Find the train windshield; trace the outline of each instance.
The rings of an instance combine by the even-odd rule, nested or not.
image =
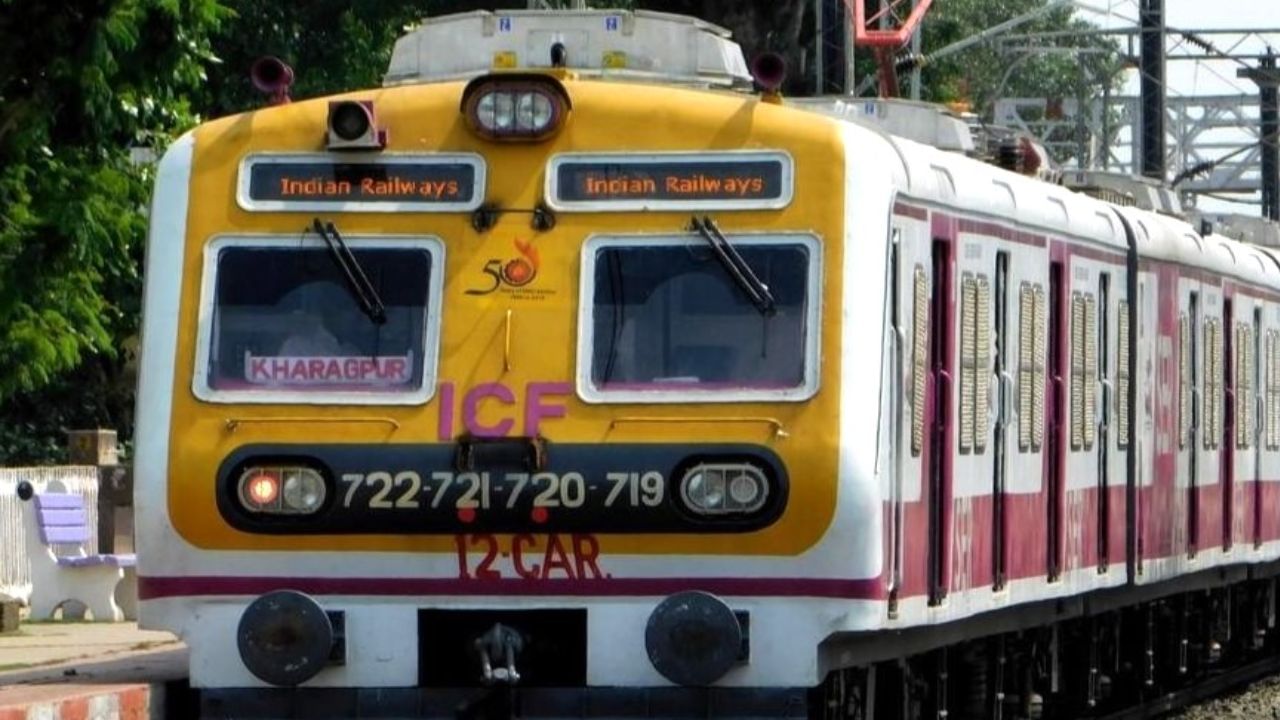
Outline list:
[[[373,322],[347,286],[347,279],[324,246],[288,246],[228,246],[217,250],[207,374],[208,390],[256,393],[410,393],[422,389],[428,369],[424,359],[435,355],[428,338],[433,257],[426,247],[370,247],[351,242],[352,253],[385,306],[385,323]]]
[[[812,394],[816,362],[817,248],[811,237],[790,239],[732,238],[733,245],[772,295],[775,313],[762,313],[742,287],[735,282],[705,242],[687,239],[602,241],[590,257],[592,279],[589,344],[583,358],[590,365],[586,393],[602,400],[663,400],[662,395],[683,400],[798,399]]]

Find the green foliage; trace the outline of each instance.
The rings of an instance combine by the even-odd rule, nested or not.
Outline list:
[[[74,392],[70,379],[95,368],[121,367],[118,348],[138,327],[140,286],[139,271],[145,225],[143,213],[150,191],[149,170],[130,161],[132,148],[161,147],[173,133],[192,124],[188,94],[204,80],[204,66],[210,59],[208,36],[224,13],[214,0],[105,0],[94,3],[44,3],[37,0],[0,0],[0,370],[0,400],[6,403],[0,419],[0,462],[42,458],[52,439],[36,428],[62,411],[36,399],[24,412],[21,407],[31,391],[60,386]],[[110,413],[123,417],[132,401],[124,397]],[[28,437],[26,450],[14,450],[13,437]]]
[[[132,148],[160,150],[170,139],[199,120],[259,107],[263,98],[249,85],[248,69],[259,56],[276,55],[296,68],[296,99],[378,85],[395,38],[421,17],[476,9],[525,8],[527,0],[312,0],[290,4],[257,0],[101,0],[53,4],[38,0],[0,0],[0,404],[0,464],[58,460],[65,443],[62,432],[77,427],[114,427],[127,439],[131,432],[133,382],[127,348],[138,331],[142,251],[151,178],[149,166],[131,161]],[[1023,59],[988,43],[939,61],[923,72],[927,99],[968,101],[984,112],[998,94],[1068,98],[1084,96],[1115,73],[1120,59],[1113,46],[1096,55],[1032,54]],[[696,15],[731,29],[749,58],[767,50],[783,53],[791,69],[790,93],[811,89],[814,51],[812,0],[591,0],[592,7],[637,7]],[[937,0],[924,28],[924,52],[935,51],[1030,9],[1044,6],[1047,0]],[[1063,29],[1080,23],[1062,8],[1022,27],[1020,31]],[[870,72],[869,58],[861,57],[858,72]]]
[[[127,367],[126,352],[114,356],[92,355],[73,370],[36,392],[12,394],[5,403],[0,424],[0,466],[54,464],[66,461],[66,431],[72,429],[111,428],[132,429],[134,377]],[[121,455],[126,457],[133,440],[128,435],[121,435]]]
[[[276,3],[257,0],[223,0],[234,15],[213,38],[220,63],[209,68],[209,80],[199,96],[201,113],[211,118],[262,106],[262,97],[249,83],[248,72],[254,61],[269,54],[278,57],[295,68],[296,80],[292,90],[293,97],[309,97],[379,85],[394,41],[410,23],[426,15],[428,8],[442,3],[417,0],[394,2],[379,0],[312,0],[306,3]]]
[[[266,55],[276,56],[295,68],[296,80],[291,93],[294,98],[307,98],[380,85],[395,40],[417,21],[425,17],[481,9],[522,9],[528,6],[526,0],[498,0],[490,3],[473,0],[315,0],[297,4],[271,3],[260,0],[222,0],[235,15],[212,40],[220,62],[209,70],[209,79],[200,98],[201,113],[214,117],[255,108],[262,105],[262,97],[249,83],[248,72],[254,61]],[[590,3],[592,7],[631,7],[634,0],[602,0]]]
[[[1080,35],[1052,40],[1008,41],[998,36],[926,66],[923,72],[924,98],[941,102],[958,101],[970,103],[975,111],[988,115],[994,102],[1001,97],[1031,97],[1065,99],[1088,98],[1103,85],[1114,85],[1125,59],[1114,41],[1097,36]],[[998,24],[1046,6],[1048,0],[939,0],[925,20],[922,42],[924,54],[935,53]],[[1010,31],[1010,35],[1069,30],[1089,30],[1095,27],[1073,16],[1074,7],[1067,3],[1042,14]]]

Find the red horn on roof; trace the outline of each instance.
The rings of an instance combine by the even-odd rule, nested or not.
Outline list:
[[[273,105],[286,103],[290,102],[288,91],[294,80],[294,72],[291,67],[276,57],[266,56],[255,61],[250,70],[250,78],[255,88],[267,95],[269,103]]]

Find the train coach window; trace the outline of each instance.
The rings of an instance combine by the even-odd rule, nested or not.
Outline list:
[[[1192,429],[1192,411],[1191,402],[1192,382],[1191,378],[1192,368],[1192,342],[1190,336],[1191,325],[1187,314],[1182,313],[1179,317],[1179,419],[1178,427],[1179,448],[1185,448]]]
[[[1234,345],[1236,349],[1234,356],[1235,364],[1234,376],[1236,383],[1236,397],[1234,405],[1235,442],[1237,449],[1247,449],[1251,447],[1251,430],[1254,420],[1254,395],[1255,351],[1252,327],[1246,323],[1236,323]]]
[[[929,326],[929,279],[922,265],[916,265],[913,275],[913,321],[912,346],[911,396],[912,416],[912,457],[918,457],[921,453],[924,439],[926,388],[927,383]]]
[[[973,275],[966,273],[961,282],[961,359],[960,396],[960,452],[980,454],[985,452],[989,430],[989,386],[992,355],[990,332],[991,310],[989,281],[985,275]]]
[[[1280,449],[1280,331],[1272,330],[1266,330],[1266,366],[1265,370],[1266,392],[1266,423],[1265,446],[1266,450],[1275,450]]]
[[[433,241],[347,238],[348,246],[385,307],[385,319],[371,319],[349,287],[344,274],[319,239],[238,239],[215,240],[206,253],[205,290],[207,309],[203,314],[195,391],[202,399],[230,402],[414,403],[424,401],[433,386],[440,287],[440,245]]]
[[[1117,447],[1121,449],[1128,448],[1130,443],[1130,397],[1130,372],[1129,368],[1131,347],[1129,333],[1130,329],[1129,306],[1128,302],[1122,300],[1119,304],[1117,333],[1118,339],[1116,397],[1116,407]]]
[[[1070,376],[1071,446],[1073,450],[1092,450],[1096,434],[1097,348],[1097,330],[1096,299],[1092,293],[1073,293],[1071,308],[1071,372]]]
[[[1083,415],[1083,438],[1085,450],[1092,449],[1095,442],[1098,424],[1098,409],[1097,405],[1099,382],[1098,384],[1099,366],[1097,352],[1099,334],[1097,329],[1099,315],[1095,293],[1085,293],[1084,336]]]
[[[816,391],[820,252],[816,239],[809,235],[729,236],[728,241],[774,298],[772,311],[761,310],[734,280],[702,237],[593,238],[583,248],[578,388],[584,400],[603,402],[660,402],[791,401],[807,399]]]
[[[1219,448],[1223,407],[1222,380],[1222,343],[1221,320],[1217,318],[1205,318],[1204,323],[1205,353],[1203,382],[1205,431],[1203,439],[1203,446],[1207,451]]]
[[[1046,296],[1042,284],[1023,282],[1020,287],[1019,298],[1019,318],[1018,401],[1019,447],[1022,452],[1040,452],[1043,436],[1046,350]]]

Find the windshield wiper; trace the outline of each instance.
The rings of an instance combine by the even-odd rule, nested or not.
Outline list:
[[[335,263],[343,273],[348,288],[364,312],[374,324],[381,325],[386,323],[385,306],[363,269],[332,222],[324,223],[318,218],[314,218],[312,228],[325,242]]]
[[[725,237],[713,220],[706,216],[699,218],[694,215],[690,226],[704,238],[725,270],[762,315],[773,315],[776,311],[776,303],[767,285],[760,280],[733,246]]]

